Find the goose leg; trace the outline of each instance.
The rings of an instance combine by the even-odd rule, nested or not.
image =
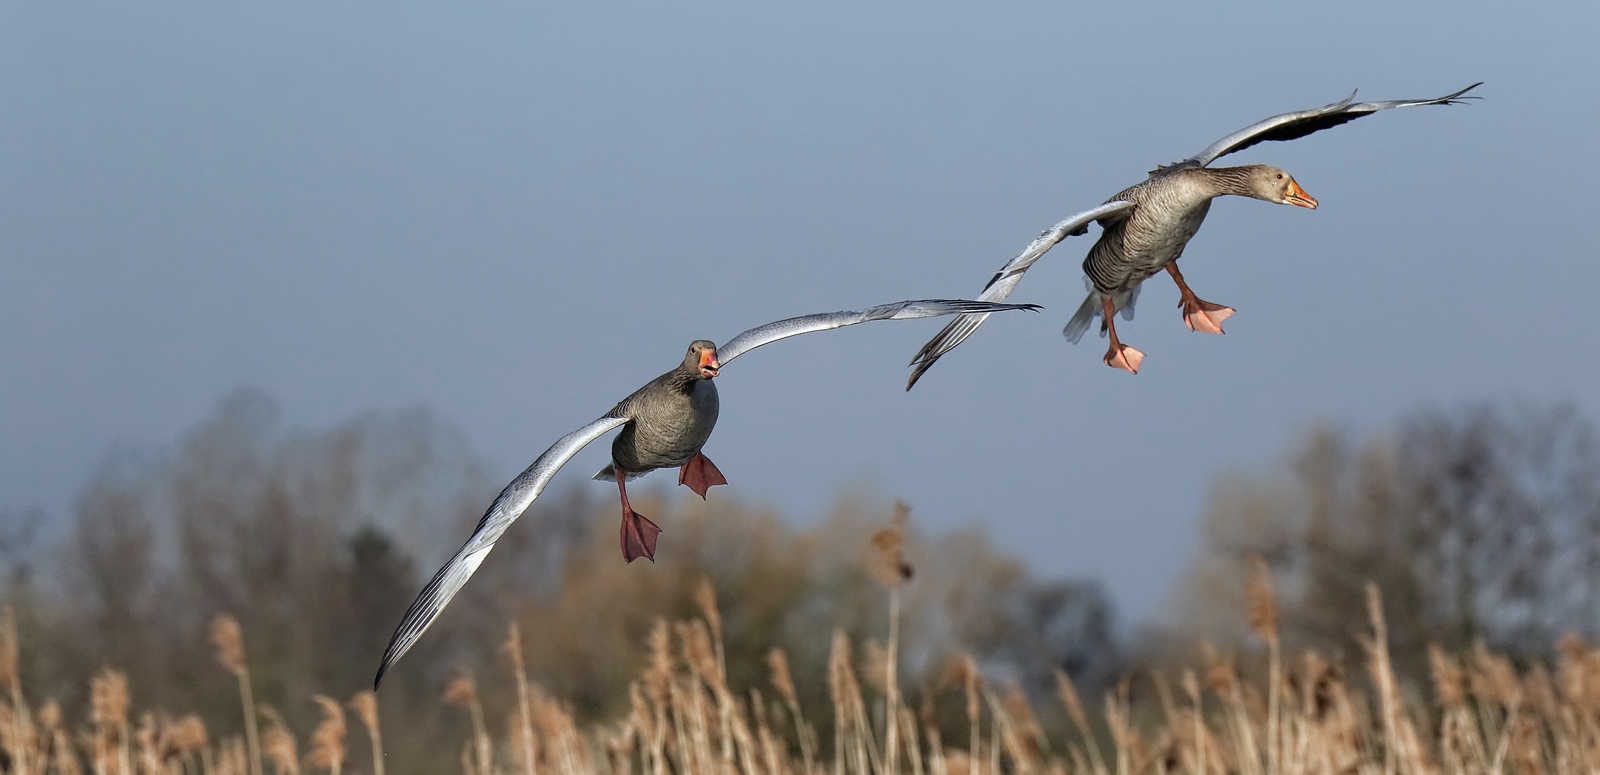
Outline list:
[[[1219,334],[1225,333],[1221,327],[1222,322],[1236,312],[1232,308],[1201,300],[1186,284],[1174,260],[1166,264],[1166,269],[1178,285],[1181,295],[1180,306],[1183,311],[1185,323],[1191,331]]]
[[[704,499],[710,486],[727,484],[726,479],[711,461],[701,453],[698,452],[680,467],[679,484],[689,486],[691,490]]]
[[[1104,322],[1109,332],[1110,346],[1103,360],[1108,366],[1125,370],[1136,374],[1144,356],[1142,352],[1132,347],[1121,344],[1116,333],[1114,323],[1114,316],[1115,310],[1112,298],[1108,296],[1103,299]]]
[[[615,468],[615,475],[622,503],[621,548],[625,561],[630,563],[641,556],[653,561],[658,536],[661,530],[656,524],[631,509],[625,487],[626,473],[620,468]]]

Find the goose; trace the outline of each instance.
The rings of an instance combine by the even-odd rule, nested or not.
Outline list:
[[[1136,374],[1145,354],[1120,342],[1112,317],[1118,309],[1131,321],[1141,282],[1164,268],[1178,285],[1184,322],[1193,331],[1222,334],[1221,323],[1235,312],[1233,308],[1200,299],[1189,287],[1175,263],[1206,217],[1212,198],[1235,195],[1315,210],[1318,204],[1287,171],[1263,164],[1219,169],[1209,166],[1217,159],[1263,142],[1292,140],[1385,110],[1415,106],[1463,104],[1478,97],[1465,95],[1482,82],[1435,99],[1354,102],[1355,94],[1324,107],[1275,115],[1229,134],[1188,159],[1152,170],[1146,180],[1118,193],[1103,204],[1064,219],[1040,235],[991,278],[978,299],[997,302],[1007,298],[1030,266],[1066,237],[1086,234],[1090,223],[1098,222],[1103,232],[1082,263],[1090,293],[1062,332],[1070,342],[1077,343],[1096,317],[1102,319],[1101,335],[1109,333],[1110,345],[1103,361],[1110,366]],[[987,317],[976,313],[954,319],[915,355],[906,389],[910,390],[934,363],[970,336]]]
[[[615,428],[623,428],[613,441],[611,460],[594,478],[615,480],[622,508],[621,545],[625,562],[644,557],[653,560],[660,528],[630,507],[625,482],[659,468],[679,467],[679,481],[704,498],[709,487],[727,484],[725,477],[701,451],[715,425],[720,405],[714,380],[728,363],[747,351],[792,336],[880,320],[900,320],[960,314],[984,314],[1012,310],[1039,310],[1037,305],[936,299],[895,302],[862,310],[815,314],[781,320],[745,331],[719,347],[707,340],[692,341],[681,364],[629,395],[603,416],[560,438],[499,493],[463,547],[435,575],[409,607],[383,655],[374,685],[417,641],[467,581],[509,526],[532,504],[552,478],[578,451]]]

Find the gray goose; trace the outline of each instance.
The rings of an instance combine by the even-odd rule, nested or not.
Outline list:
[[[598,419],[562,437],[510,483],[493,502],[464,546],[440,569],[411,605],[384,653],[375,682],[375,689],[389,668],[411,648],[480,565],[501,535],[534,501],[557,472],[584,447],[619,426],[623,429],[612,444],[612,461],[593,478],[616,480],[622,504],[621,545],[624,559],[653,558],[660,528],[630,507],[624,482],[659,468],[680,467],[679,481],[704,498],[709,488],[727,481],[701,450],[715,426],[720,405],[713,380],[723,367],[744,352],[788,337],[879,320],[902,320],[958,314],[981,314],[1020,309],[1038,310],[1036,305],[936,299],[898,302],[861,310],[814,314],[777,321],[743,332],[719,348],[704,339],[691,343],[681,364],[640,388]]]
[[[1212,198],[1231,194],[1314,209],[1319,205],[1286,171],[1263,164],[1220,169],[1208,166],[1218,158],[1266,141],[1289,141],[1387,109],[1418,106],[1459,104],[1478,97],[1463,96],[1482,82],[1439,98],[1355,103],[1354,95],[1323,107],[1272,116],[1224,137],[1189,159],[1152,170],[1148,179],[1121,192],[1097,207],[1069,217],[1046,231],[1000,269],[990,280],[978,299],[986,301],[1004,301],[1033,263],[1066,237],[1086,234],[1089,224],[1097,221],[1104,231],[1083,262],[1090,293],[1062,333],[1076,344],[1097,316],[1102,319],[1102,335],[1109,333],[1110,346],[1103,360],[1107,365],[1136,373],[1145,354],[1120,342],[1112,318],[1118,309],[1130,320],[1141,282],[1165,268],[1179,286],[1184,320],[1190,330],[1221,334],[1221,322],[1234,313],[1234,309],[1202,300],[1186,284],[1175,263],[1207,215]],[[907,390],[941,357],[956,347],[983,323],[987,315],[961,315],[916,353]]]

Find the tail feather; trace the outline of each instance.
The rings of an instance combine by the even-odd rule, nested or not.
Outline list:
[[[1124,319],[1131,321],[1134,317],[1134,309],[1142,287],[1142,283],[1134,286],[1130,291],[1116,298],[1116,307],[1121,313]]]
[[[1094,320],[1103,316],[1103,301],[1105,296],[1093,287],[1092,283],[1086,282],[1089,287],[1089,293],[1085,300],[1063,330],[1063,335],[1072,343],[1077,344],[1087,331]],[[1142,285],[1136,285],[1133,289],[1114,298],[1114,308],[1119,311],[1125,320],[1133,320],[1134,310]],[[1105,335],[1105,326],[1102,325],[1101,336]]]
[[[615,477],[615,469],[614,465],[608,464],[592,477],[592,480],[612,481]],[[632,481],[645,475],[648,472],[626,472],[625,477],[625,481]]]
[[[1063,334],[1069,342],[1074,344],[1078,343],[1096,318],[1103,313],[1103,296],[1098,291],[1091,289],[1085,300],[1063,330]]]

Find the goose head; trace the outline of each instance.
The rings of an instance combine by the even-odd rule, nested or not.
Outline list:
[[[716,346],[712,342],[705,340],[698,340],[690,344],[683,363],[681,367],[683,371],[698,379],[711,379],[719,375],[720,365],[716,353]]]
[[[1288,204],[1313,209],[1318,208],[1318,202],[1303,189],[1299,185],[1290,174],[1279,168],[1267,165],[1254,165],[1247,168],[1248,172],[1245,181],[1246,195],[1255,198],[1280,204]]]

